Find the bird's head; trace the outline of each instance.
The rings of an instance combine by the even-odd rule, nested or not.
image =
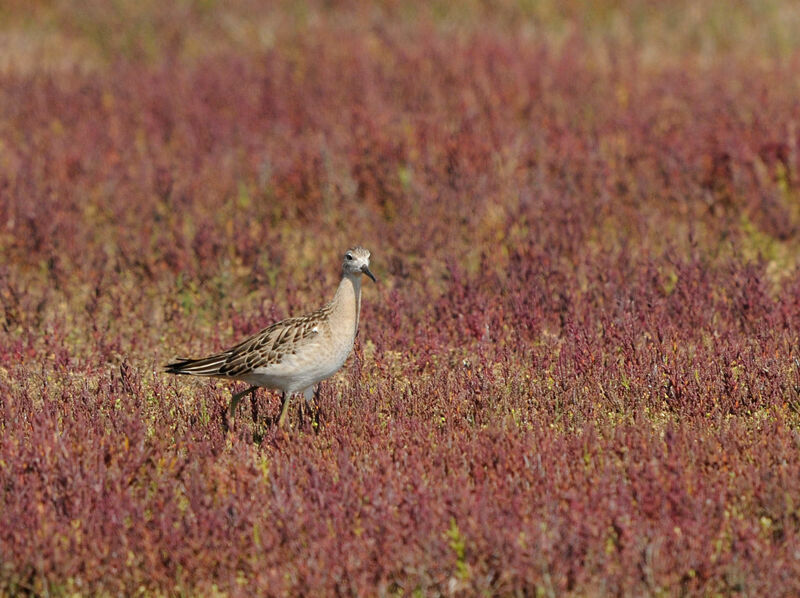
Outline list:
[[[360,246],[356,246],[347,250],[344,256],[343,265],[343,271],[345,275],[356,275],[365,274],[376,283],[376,279],[369,268],[370,251]]]

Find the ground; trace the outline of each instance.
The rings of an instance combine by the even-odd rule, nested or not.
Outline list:
[[[79,595],[713,595],[786,596],[800,593],[800,67],[800,7],[789,1],[416,2],[92,1],[5,2],[0,16],[0,594]],[[321,390],[319,426],[292,410],[286,432],[275,429],[278,394],[261,391],[228,419],[228,400],[243,384],[167,376],[160,369],[172,357],[216,352],[279,318],[315,309],[335,291],[343,251],[354,243],[369,247],[378,285],[365,281],[361,327],[353,357]]]

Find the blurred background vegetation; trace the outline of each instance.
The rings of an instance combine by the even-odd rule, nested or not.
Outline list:
[[[103,68],[119,60],[157,62],[165,59],[194,60],[223,51],[260,52],[297,33],[324,26],[345,30],[428,26],[439,29],[470,32],[499,28],[532,38],[546,39],[554,45],[567,43],[576,32],[589,38],[600,52],[595,59],[606,60],[608,47],[637,54],[643,67],[656,68],[672,65],[688,56],[702,64],[719,60],[773,60],[791,56],[800,45],[800,5],[790,0],[721,0],[660,2],[655,0],[580,0],[573,2],[550,0],[431,2],[385,1],[365,4],[360,2],[220,0],[161,2],[157,0],[88,0],[83,2],[6,0],[0,8],[0,68],[26,71],[79,68]]]

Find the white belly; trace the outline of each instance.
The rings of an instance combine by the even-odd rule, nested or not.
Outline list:
[[[329,343],[311,343],[305,346],[295,354],[289,354],[284,356],[280,363],[257,368],[243,379],[250,384],[277,389],[291,394],[304,390],[331,376],[341,368],[352,349],[353,344],[352,340],[342,346],[333,346]]]

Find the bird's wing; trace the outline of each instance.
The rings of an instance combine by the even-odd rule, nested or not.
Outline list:
[[[286,355],[292,354],[319,335],[322,323],[330,314],[331,304],[307,315],[285,319],[273,324],[225,351],[201,359],[180,358],[164,367],[167,373],[238,378],[258,368],[280,363]]]
[[[239,377],[258,368],[280,363],[285,356],[294,353],[304,345],[315,338],[320,334],[320,324],[328,313],[327,306],[308,315],[286,319],[274,324],[225,352],[226,358],[220,369],[220,375],[232,377]]]

